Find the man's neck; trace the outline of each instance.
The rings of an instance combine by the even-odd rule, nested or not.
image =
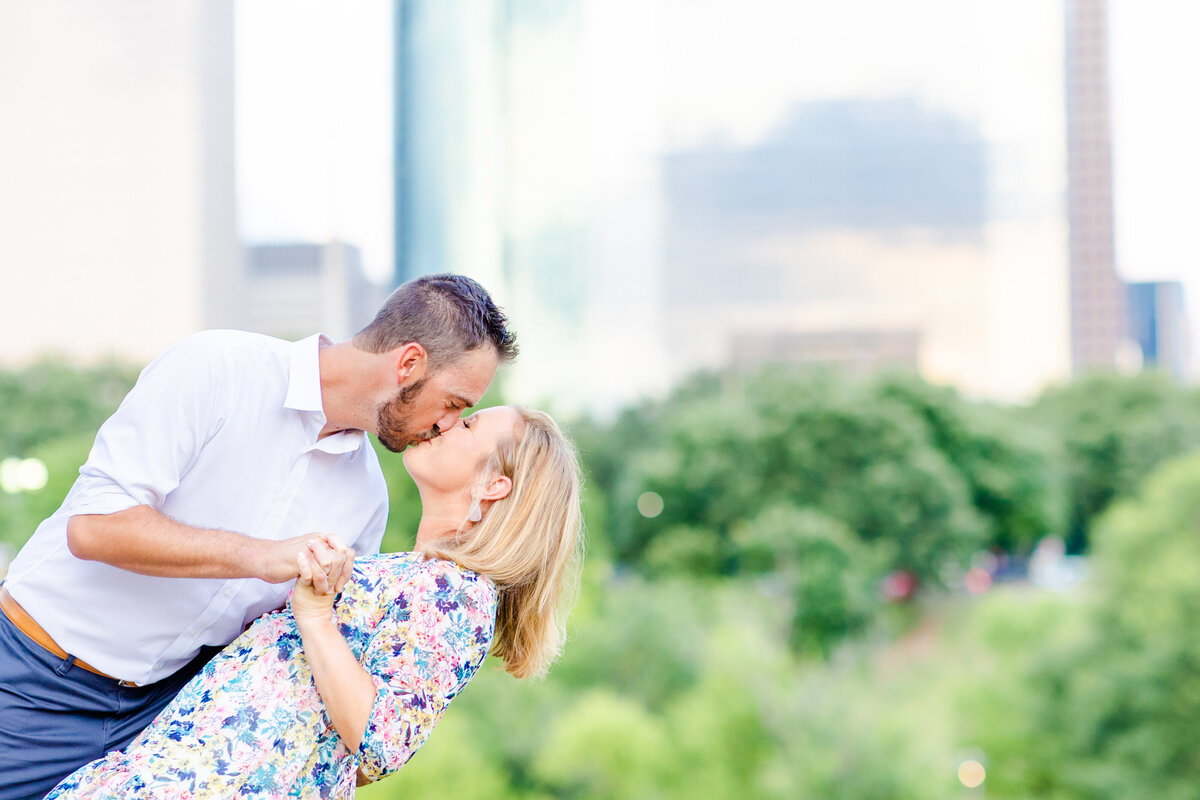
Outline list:
[[[373,432],[374,393],[367,382],[374,381],[380,366],[378,357],[355,347],[351,341],[344,341],[319,349],[318,359],[322,407],[327,421],[319,435],[319,439],[346,430],[363,430]]]

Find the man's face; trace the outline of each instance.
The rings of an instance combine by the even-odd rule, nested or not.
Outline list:
[[[409,446],[425,440],[453,427],[464,410],[478,403],[493,379],[498,366],[498,359],[493,349],[485,346],[468,352],[456,362],[444,367],[431,375],[427,374],[401,389],[388,401],[379,408],[376,434],[381,444],[391,452],[400,452]]]

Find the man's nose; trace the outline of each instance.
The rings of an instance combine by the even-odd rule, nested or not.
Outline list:
[[[452,410],[445,413],[437,422],[433,428],[439,433],[444,433],[454,426],[459,420],[461,412],[457,410]]]

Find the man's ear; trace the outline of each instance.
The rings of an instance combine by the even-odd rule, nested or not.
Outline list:
[[[410,384],[421,378],[425,371],[427,363],[427,354],[423,347],[417,342],[409,342],[393,350],[395,375],[397,383],[402,386]]]
[[[480,500],[484,500],[493,501],[505,498],[511,493],[512,487],[512,481],[509,477],[502,475],[495,475],[487,484],[480,496]]]

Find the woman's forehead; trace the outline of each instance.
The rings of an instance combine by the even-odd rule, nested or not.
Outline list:
[[[521,415],[513,408],[509,406],[496,406],[477,411],[471,416],[472,422],[481,423],[490,428],[494,428],[497,433],[506,433],[511,430],[515,431],[521,427],[523,422]]]
[[[520,421],[520,416],[516,410],[509,406],[495,406],[475,411],[470,417],[475,420],[486,420],[488,424],[506,424],[510,422],[514,423]]]

